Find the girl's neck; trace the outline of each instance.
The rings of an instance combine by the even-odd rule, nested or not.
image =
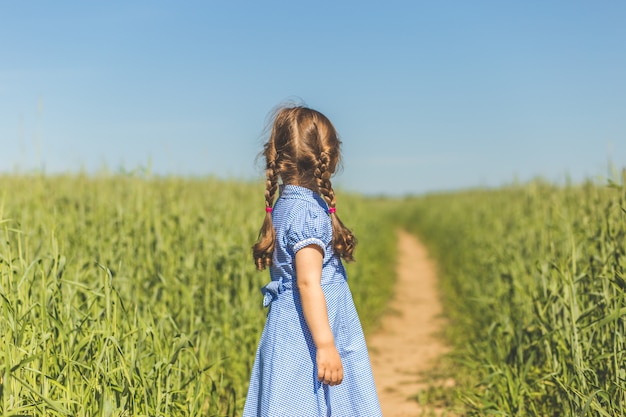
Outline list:
[[[316,181],[315,180],[311,181],[305,181],[304,182],[302,178],[298,179],[290,179],[283,182],[283,185],[291,185],[303,187],[311,190],[317,193],[319,192]]]

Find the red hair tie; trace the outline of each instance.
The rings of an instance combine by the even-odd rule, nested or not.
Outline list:
[[[266,207],[265,210],[267,213],[271,213],[273,209],[271,208],[273,207]]]
[[[331,214],[336,212],[336,208],[334,207],[332,207],[328,209],[328,212],[331,213]]]

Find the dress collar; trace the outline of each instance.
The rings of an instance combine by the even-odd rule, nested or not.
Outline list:
[[[280,187],[280,197],[287,198],[297,198],[306,200],[310,201],[314,200],[325,210],[327,210],[327,204],[320,195],[316,192],[312,190],[302,186],[289,184],[282,184]]]

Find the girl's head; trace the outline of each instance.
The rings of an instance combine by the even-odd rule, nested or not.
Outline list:
[[[266,165],[266,183],[265,200],[266,208],[272,208],[280,177],[284,184],[299,185],[318,192],[328,204],[333,228],[333,249],[343,258],[349,261],[353,260],[352,253],[356,244],[356,240],[350,230],[345,227],[335,212],[335,195],[330,179],[340,160],[340,142],[333,124],[320,112],[301,106],[281,108],[277,111],[273,120],[270,137],[264,146],[263,153]],[[257,268],[262,269],[270,265],[275,241],[275,233],[272,223],[271,214],[268,209],[259,236],[259,240],[253,247],[253,254]]]

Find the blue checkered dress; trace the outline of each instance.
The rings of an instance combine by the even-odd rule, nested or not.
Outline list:
[[[365,341],[359,320],[347,282],[345,269],[339,257],[334,254],[331,244],[332,230],[326,204],[320,196],[306,188],[287,184],[282,190],[272,213],[274,226],[276,230],[276,245],[270,270],[271,282],[262,289],[264,296],[264,305],[270,307],[266,322],[256,354],[243,416],[248,417],[316,417],[327,416],[350,417],[373,417],[382,415],[378,400]],[[321,283],[326,299],[330,324],[344,369],[344,379],[340,385],[330,386],[317,381],[316,349],[304,318],[296,283],[294,260],[297,251],[308,245],[319,245],[324,251]]]

